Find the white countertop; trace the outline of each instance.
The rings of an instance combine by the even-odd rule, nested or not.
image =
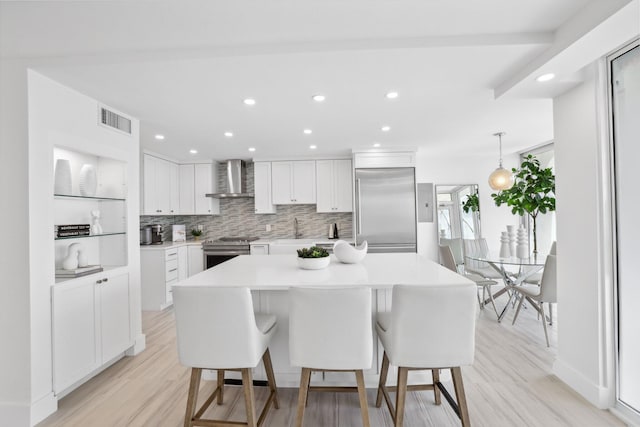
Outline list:
[[[301,246],[315,244],[332,244],[339,240],[344,240],[350,243],[353,243],[353,238],[337,239],[330,239],[326,237],[306,238],[293,239],[289,238],[279,238],[275,238],[263,239],[259,239],[251,242],[251,244],[300,244]]]
[[[332,254],[330,266],[320,270],[302,270],[297,265],[297,257],[293,255],[276,255],[260,256],[242,255],[190,277],[174,286],[224,286],[247,287],[253,290],[285,290],[291,287],[302,286],[332,286],[361,285],[377,289],[389,289],[396,284],[413,284],[417,285],[440,284],[473,284],[470,280],[445,268],[425,257],[414,253],[398,253],[394,254],[368,254],[359,264],[341,264]]]
[[[202,241],[189,240],[184,242],[164,242],[160,245],[140,245],[140,249],[145,251],[150,250],[163,250],[175,248],[183,246],[202,246]]]

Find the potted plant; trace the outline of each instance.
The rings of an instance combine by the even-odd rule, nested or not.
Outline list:
[[[194,240],[199,240],[201,235],[202,235],[203,231],[204,230],[198,229],[192,229],[191,232],[191,234],[194,238]]]
[[[534,247],[532,252],[537,255],[537,235],[536,220],[539,214],[544,214],[551,211],[555,211],[556,206],[555,191],[555,176],[550,168],[541,169],[539,160],[530,154],[522,161],[519,169],[512,168],[514,176],[514,185],[509,189],[490,194],[498,207],[504,203],[510,206],[513,214],[523,215],[528,214],[532,219]]]
[[[305,269],[311,270],[320,269],[324,268],[328,266],[330,261],[329,254],[327,250],[317,246],[311,246],[313,247],[299,249],[297,250],[298,258],[298,264],[300,268]]]
[[[479,198],[477,193],[473,193],[475,194],[469,194],[462,204],[462,208],[465,213],[469,213],[469,211],[474,212],[480,211],[479,210]]]

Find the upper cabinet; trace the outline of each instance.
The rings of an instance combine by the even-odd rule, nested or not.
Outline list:
[[[254,162],[254,188],[255,196],[254,201],[256,214],[271,214],[276,213],[276,207],[273,203],[271,175],[271,162]]]
[[[215,185],[216,171],[215,164],[178,164],[144,153],[143,160],[143,202],[142,215],[208,215],[219,214],[219,201],[205,196],[205,194],[215,192]]]
[[[178,213],[179,204],[178,183],[178,177],[179,173],[177,164],[148,154],[144,154],[143,161],[143,214],[148,215],[174,215]]]
[[[272,162],[271,180],[273,204],[316,204],[316,174],[315,169],[316,161],[283,161],[281,162]]]
[[[316,177],[317,199],[317,212],[351,212],[353,203],[352,182],[352,161],[347,159],[345,160],[320,160],[316,161]]]
[[[208,163],[210,164],[194,164],[194,183],[195,215],[211,215],[220,213],[219,200],[206,196],[206,194],[215,192],[214,180],[217,176],[214,164]]]

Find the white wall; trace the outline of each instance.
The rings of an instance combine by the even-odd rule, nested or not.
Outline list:
[[[611,407],[615,397],[613,362],[611,295],[611,285],[607,280],[607,252],[611,246],[611,241],[606,241],[607,231],[606,223],[609,193],[606,182],[606,161],[602,157],[602,146],[606,144],[606,133],[600,125],[606,110],[602,109],[604,99],[599,96],[598,70],[596,65],[591,65],[590,76],[584,83],[554,99],[554,129],[556,158],[557,204],[558,303],[559,307],[558,332],[558,354],[553,370],[556,375],[595,405],[601,408]]]
[[[31,369],[30,364],[30,318],[31,314],[29,280],[28,152],[27,121],[27,81],[26,68],[20,62],[8,61],[0,61],[0,146],[0,191],[3,201],[0,211],[0,222],[3,226],[2,237],[3,243],[0,247],[0,267],[2,274],[0,281],[0,342],[2,346],[0,353],[0,425],[25,425],[29,422],[31,397],[30,392]]]
[[[498,153],[483,155],[467,155],[463,154],[449,157],[444,157],[440,155],[432,155],[426,150],[420,150],[417,155],[416,176],[417,182],[422,183],[426,182],[443,185],[450,184],[478,184],[479,188],[481,219],[481,233],[487,240],[491,253],[498,254],[500,243],[499,239],[501,231],[506,231],[506,225],[511,224],[518,225],[518,217],[511,214],[510,209],[505,205],[497,207],[490,195],[494,192],[488,185],[488,177],[498,165]],[[434,214],[434,223],[418,223],[418,252],[434,260],[438,260],[438,249],[437,214]],[[519,154],[503,155],[504,167],[510,169],[519,165]]]

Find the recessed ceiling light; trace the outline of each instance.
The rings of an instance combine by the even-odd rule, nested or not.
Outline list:
[[[156,140],[164,140],[165,138],[165,136],[160,134],[156,134],[155,137]]]
[[[379,143],[375,143],[374,142],[373,147],[377,147],[376,148],[381,146],[381,144]]]
[[[256,104],[256,100],[251,98],[244,99],[244,104],[247,105],[252,106]]]
[[[317,102],[321,102],[325,101],[326,97],[325,96],[320,94],[317,94],[312,96],[312,99]]]
[[[548,74],[544,74],[536,78],[537,81],[540,82],[545,82],[553,79],[554,77],[555,79],[555,74],[551,73],[546,73]]]
[[[233,137],[234,134],[231,132],[228,131],[224,133],[224,136],[227,137]]]
[[[387,132],[390,131],[391,127],[386,125],[384,126],[382,126],[381,129],[383,132]]]
[[[252,147],[248,148],[248,151],[253,152],[257,151],[256,150],[256,148]]]
[[[312,130],[310,129],[305,129],[304,128],[303,133],[308,135],[312,134]]]
[[[394,99],[398,97],[399,96],[398,92],[394,91],[393,91],[386,93],[386,98],[390,99]]]
[[[192,148],[189,152],[192,154],[197,154],[198,152],[197,150],[193,149]]]
[[[314,150],[318,147],[315,145],[310,145],[309,148],[313,150]]]

